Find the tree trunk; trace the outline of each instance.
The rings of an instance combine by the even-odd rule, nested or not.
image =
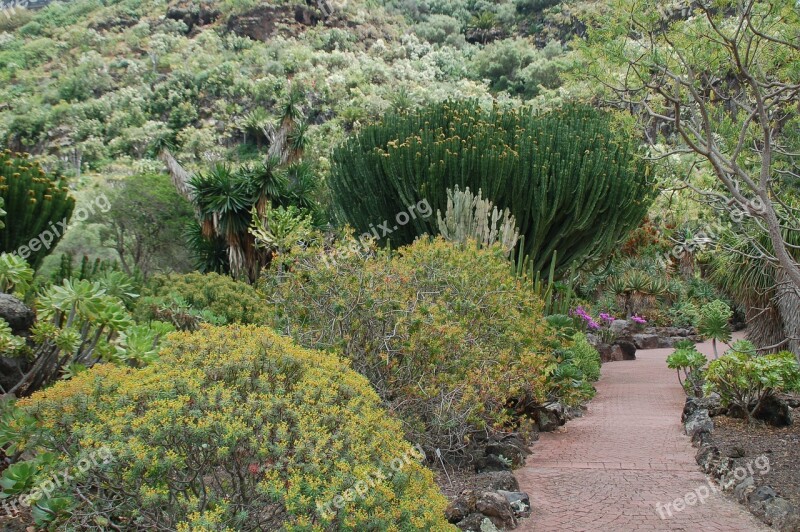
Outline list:
[[[166,166],[175,187],[178,193],[191,203],[194,201],[194,191],[189,184],[191,174],[182,167],[166,147],[160,152],[159,157]]]
[[[778,284],[776,287],[776,294],[774,298],[775,304],[779,311],[782,325],[783,337],[781,340],[788,339],[787,344],[781,348],[791,350],[800,360],[800,292],[785,272],[779,272],[778,277]]]

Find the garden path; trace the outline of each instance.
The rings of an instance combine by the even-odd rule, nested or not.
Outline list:
[[[694,459],[696,450],[684,434],[680,418],[684,402],[684,396],[674,371],[666,368],[665,360],[673,349],[637,350],[637,360],[603,364],[596,395],[581,418],[570,421],[559,432],[542,433],[524,467],[515,472],[522,490],[530,495],[533,512],[531,518],[523,521],[517,530],[528,532],[595,531],[618,531],[622,532],[675,530],[692,531],[756,531],[771,530],[761,523],[727,494],[714,493]],[[674,502],[677,498],[692,503],[695,502],[678,511]],[[705,354],[711,354],[711,343],[697,345]],[[702,504],[696,499],[706,493],[710,493]]]

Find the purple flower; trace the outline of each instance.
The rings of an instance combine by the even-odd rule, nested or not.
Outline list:
[[[635,322],[641,324],[645,324],[648,322],[642,317],[640,317],[636,315],[632,315],[630,319]]]
[[[611,322],[615,321],[616,319],[615,317],[607,313],[600,313],[599,317],[602,321]]]
[[[580,317],[587,321],[591,319],[591,316],[583,309],[584,308],[579,306],[572,310],[570,314],[578,316]]]
[[[588,328],[593,330],[597,330],[601,327],[597,322],[592,319],[591,318],[588,322]]]

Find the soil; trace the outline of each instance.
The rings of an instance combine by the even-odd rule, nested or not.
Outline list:
[[[722,456],[728,456],[732,458],[736,467],[746,467],[752,464],[756,486],[770,486],[781,496],[789,500],[795,505],[800,505],[800,409],[795,409],[793,414],[795,423],[788,427],[777,428],[762,424],[749,424],[744,420],[731,418],[726,416],[718,416],[714,418],[714,427],[711,440],[719,449]],[[753,461],[760,456],[766,456],[769,461],[769,471],[764,475]]]
[[[448,500],[454,500],[462,491],[471,487],[473,478],[475,477],[475,473],[473,469],[451,469],[449,466],[446,473],[440,468],[432,468],[435,478],[435,482]]]

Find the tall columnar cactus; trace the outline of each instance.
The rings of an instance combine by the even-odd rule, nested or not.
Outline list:
[[[4,220],[5,226],[0,228],[0,252],[19,253],[35,269],[63,236],[65,227],[75,206],[75,201],[61,177],[47,175],[38,163],[31,160],[27,154],[16,153],[6,150],[0,153],[0,196],[3,200],[7,213]]]
[[[643,217],[654,195],[649,166],[634,154],[633,140],[613,129],[608,115],[584,106],[570,106],[545,114],[536,114],[528,109],[481,109],[476,102],[451,102],[435,105],[414,114],[394,114],[354,135],[334,151],[331,187],[338,214],[359,231],[368,231],[371,226],[392,227],[397,215],[420,200],[427,200],[434,210],[446,210],[448,190],[457,186],[479,190],[500,209],[509,209],[524,240],[524,254],[530,257],[534,271],[545,270],[557,250],[557,272],[562,273],[572,265],[607,254]],[[395,245],[407,244],[422,233],[438,233],[437,219],[417,217],[383,235]]]
[[[511,252],[519,239],[519,234],[514,217],[507,208],[501,212],[489,200],[483,199],[480,189],[477,195],[472,194],[468,187],[462,192],[456,184],[455,191],[447,189],[447,209],[444,216],[437,210],[437,223],[440,233],[446,240],[462,243],[472,240],[479,245],[490,245],[499,243],[506,254]]]

